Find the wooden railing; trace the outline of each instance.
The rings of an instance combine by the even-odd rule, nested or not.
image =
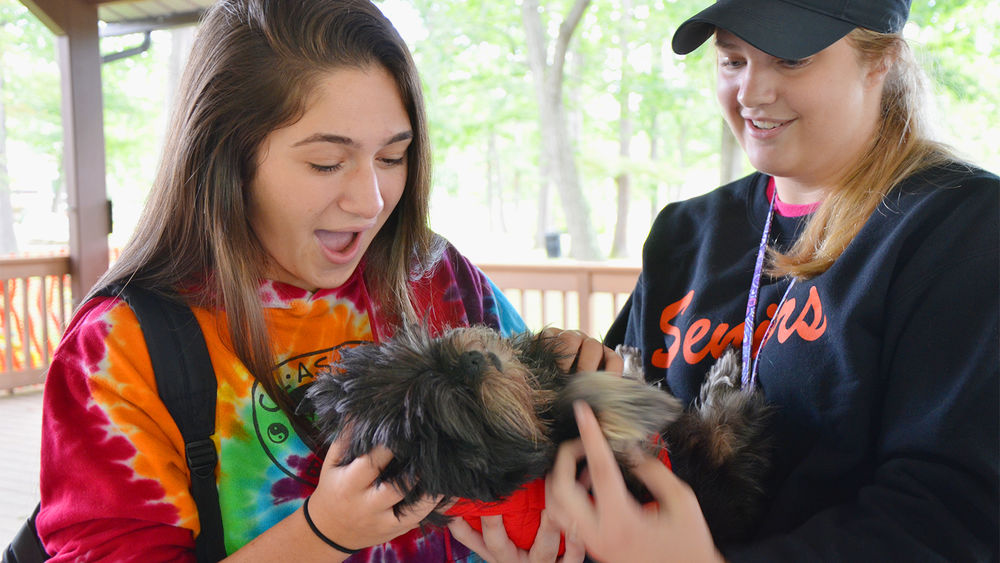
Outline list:
[[[608,329],[634,287],[640,271],[639,266],[588,262],[551,261],[537,264],[515,264],[481,263],[477,264],[504,292],[521,314],[530,328],[536,330],[549,326],[583,330],[596,337],[601,337]]]
[[[0,391],[40,383],[43,379],[54,350],[65,327],[72,308],[69,279],[70,264],[68,256],[0,258]]]
[[[606,331],[630,293],[638,276],[639,266],[559,261],[531,264],[480,263],[480,268],[501,288],[531,329],[539,330],[547,326],[582,329],[599,338]],[[69,258],[65,256],[23,258],[0,258],[0,391],[41,383],[55,348],[71,314],[72,304],[69,280]]]

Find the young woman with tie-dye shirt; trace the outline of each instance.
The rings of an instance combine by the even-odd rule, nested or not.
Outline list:
[[[140,326],[130,308],[118,298],[96,297],[96,290],[113,283],[134,284],[180,298],[192,307],[206,340],[218,383],[215,440],[220,457],[217,477],[226,548],[230,559],[292,561],[462,561],[479,559],[444,530],[415,528],[439,499],[429,498],[398,518],[391,509],[403,496],[391,487],[372,484],[392,455],[382,447],[344,467],[337,467],[337,442],[323,460],[309,446],[308,423],[295,413],[296,403],[311,380],[328,374],[341,346],[388,337],[400,323],[423,322],[434,329],[482,322],[506,333],[523,330],[523,322],[483,273],[427,228],[429,180],[428,138],[419,79],[404,41],[369,0],[223,0],[208,11],[189,59],[157,178],[138,229],[120,257],[80,306],[55,356],[46,383],[38,532],[53,561],[193,561],[194,541],[200,530],[179,430],[159,398]],[[308,497],[311,526],[302,507]]]

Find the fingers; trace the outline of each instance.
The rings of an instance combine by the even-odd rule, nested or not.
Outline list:
[[[624,361],[616,352],[606,347],[599,341],[578,330],[564,330],[549,328],[543,331],[543,336],[558,338],[560,351],[567,356],[558,362],[559,368],[568,373],[574,373],[580,371],[605,371],[621,373],[624,367]]]
[[[621,472],[616,459],[607,441],[591,408],[584,401],[576,401],[574,405],[574,412],[580,433],[580,437],[587,462],[587,466],[593,486],[593,492],[598,501],[610,502],[620,498],[627,498],[627,492]]]
[[[455,539],[477,554],[486,559],[491,560],[492,556],[485,544],[482,535],[476,531],[462,518],[454,518],[448,525],[449,530]]]
[[[553,467],[546,479],[546,509],[551,517],[567,532],[567,538],[576,535],[578,527],[588,531],[597,528],[597,516],[588,492],[576,479],[577,462],[585,457],[582,441],[573,440],[564,443],[559,447]]]
[[[353,489],[364,489],[372,500],[385,507],[391,506],[399,502],[404,496],[404,492],[387,483],[374,486],[382,470],[393,458],[392,452],[383,446],[377,446],[368,453],[357,458],[349,464],[341,477],[344,486]]]
[[[483,516],[481,519],[483,540],[487,547],[487,551],[493,555],[495,561],[500,562],[512,562],[518,560],[519,551],[516,545],[510,540],[503,522],[502,516],[497,515],[493,516]]]
[[[530,549],[528,560],[532,563],[551,563],[557,559],[561,540],[561,531],[557,522],[549,515],[548,511],[543,510],[540,517],[540,523],[533,543]]]
[[[584,544],[577,540],[566,537],[565,550],[563,557],[559,561],[562,563],[582,563],[586,557],[586,552]]]
[[[330,444],[324,462],[329,463],[336,464],[340,462],[349,444],[349,439],[346,432],[341,432],[335,440]]]
[[[423,496],[420,500],[405,508],[398,518],[400,523],[411,528],[419,524],[424,518],[438,507],[441,501],[442,497],[438,496],[434,497],[428,496]]]
[[[660,506],[660,511],[678,503],[698,505],[697,499],[690,487],[675,475],[659,460],[650,456],[643,456],[635,465],[632,470],[634,475],[640,479]]]

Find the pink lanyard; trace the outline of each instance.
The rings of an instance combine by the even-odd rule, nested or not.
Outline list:
[[[768,327],[764,334],[756,357],[751,364],[754,327],[764,259],[769,238],[777,194],[776,189],[771,198],[759,247],[749,293],[746,310],[742,346],[741,385],[744,390],[751,391],[756,388],[758,364],[761,349],[770,336],[774,326],[773,321]],[[784,292],[775,312],[776,317],[795,282],[795,278],[792,278],[791,282]]]

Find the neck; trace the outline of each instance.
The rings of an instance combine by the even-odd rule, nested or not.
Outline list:
[[[779,200],[787,204],[796,205],[805,205],[818,203],[824,200],[827,194],[831,191],[830,187],[803,183],[791,178],[774,177],[775,187],[777,191]]]

